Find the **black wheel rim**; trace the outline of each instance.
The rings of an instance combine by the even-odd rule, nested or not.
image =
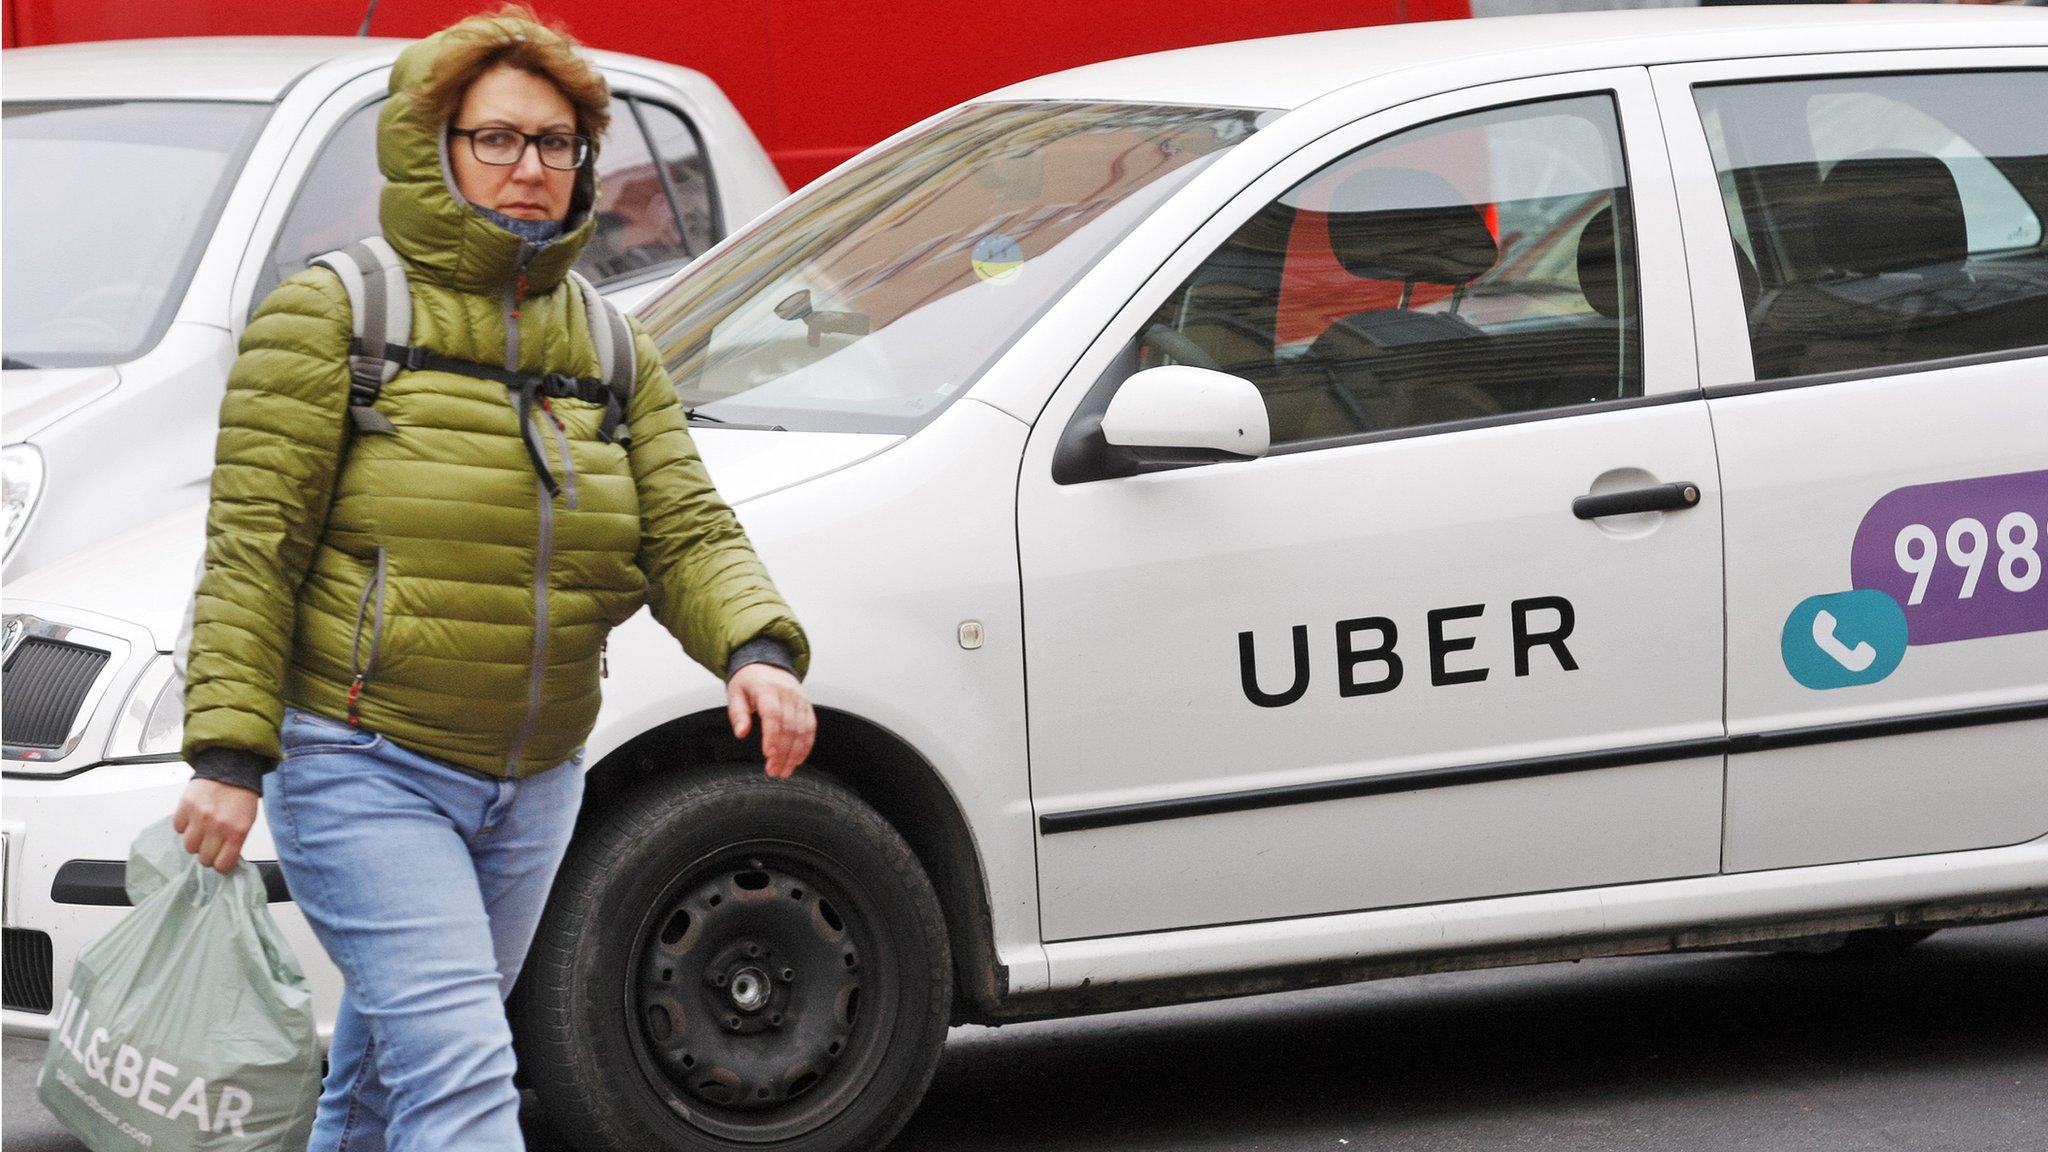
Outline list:
[[[877,944],[879,915],[850,870],[816,849],[780,841],[752,840],[715,850],[680,871],[648,907],[627,958],[625,1019],[637,1062],[649,1085],[673,1115],[702,1132],[738,1142],[782,1141],[816,1129],[841,1114],[871,1077],[887,1043],[883,1023],[897,1015],[890,957]]]

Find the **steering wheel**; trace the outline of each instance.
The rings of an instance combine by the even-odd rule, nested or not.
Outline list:
[[[151,285],[131,281],[99,284],[76,295],[65,305],[68,312],[119,316],[132,311],[137,303],[147,303],[153,293]]]
[[[1162,323],[1154,323],[1144,330],[1140,338],[1140,344],[1154,348],[1182,364],[1222,372],[1222,365],[1205,349],[1181,332]]]
[[[63,313],[40,325],[22,341],[55,348],[81,344],[112,351],[135,336],[118,325],[115,318],[127,317],[137,303],[146,301],[150,292],[149,285],[130,281],[98,284],[66,300]]]
[[[112,324],[98,317],[75,313],[55,317],[37,326],[18,342],[27,346],[80,350],[113,351],[121,349],[129,338]]]

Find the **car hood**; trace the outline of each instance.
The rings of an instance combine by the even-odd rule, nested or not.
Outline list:
[[[118,370],[110,366],[83,368],[54,368],[8,369],[0,379],[0,425],[4,425],[7,442],[14,443],[30,439],[58,420],[99,398],[116,387],[120,379]]]
[[[718,490],[727,503],[735,505],[838,470],[890,448],[904,439],[901,435],[870,433],[771,432],[692,425],[691,434]]]
[[[168,651],[175,640],[192,593],[205,538],[205,503],[197,502],[181,511],[106,540],[7,582],[6,597],[10,611],[19,600],[56,607],[66,606],[133,622],[149,629],[159,650]],[[733,505],[839,470],[902,441],[896,435],[778,432],[692,428],[693,437],[721,495]]]
[[[24,600],[57,607],[72,607],[136,623],[150,630],[159,650],[168,650],[176,638],[204,546],[205,503],[196,502],[185,509],[140,527],[108,538],[6,582],[6,610],[15,611]]]

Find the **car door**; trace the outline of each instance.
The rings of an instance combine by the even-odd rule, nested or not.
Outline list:
[[[1720,507],[1711,433],[1697,387],[1676,214],[1645,71],[1629,68],[1494,85],[1420,101],[1352,123],[1257,179],[1196,234],[1111,323],[1036,423],[1019,482],[1019,538],[1043,931],[1049,941],[1706,874],[1718,870],[1722,765]],[[1261,390],[1276,446],[1262,459],[1115,477],[1090,471],[1082,445],[1118,383],[1137,369],[1174,360],[1242,375]],[[1668,509],[1579,518],[1574,503],[1598,495],[1672,499]]]
[[[1719,444],[1726,504],[1729,763],[1725,866],[1741,871],[2005,845],[2048,834],[2048,781],[2038,750],[2048,734],[2048,580],[2043,580],[2048,485],[2048,235],[2048,119],[2015,110],[2048,106],[2048,52],[2038,48],[1850,55],[1668,67],[1655,72],[1683,204],[1707,393]]]

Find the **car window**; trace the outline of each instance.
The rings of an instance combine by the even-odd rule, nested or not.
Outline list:
[[[375,155],[377,122],[381,99],[352,112],[325,142],[303,180],[264,268],[250,303],[250,314],[281,281],[305,269],[314,256],[337,250],[380,231],[378,206],[383,180]]]
[[[625,99],[614,98],[611,126],[599,159],[600,201],[596,233],[581,255],[576,268],[600,286],[672,267],[710,245],[709,181],[694,136],[676,112],[640,101],[663,144],[671,173],[689,173],[698,200],[690,201],[678,186],[676,200],[684,209],[684,224],[680,228],[638,122]],[[356,110],[334,131],[309,169],[266,264],[250,311],[283,279],[307,267],[312,258],[379,232],[378,203],[383,180],[375,158],[377,119],[381,101]],[[668,121],[655,120],[655,112],[667,114]],[[691,242],[693,227],[702,242]]]
[[[645,112],[654,107],[637,100],[613,99],[613,119],[599,159],[600,202],[595,235],[579,258],[577,268],[599,286],[671,269],[693,255],[679,222],[669,186],[650,146],[635,107]]]
[[[173,320],[251,148],[271,109],[267,104],[188,101],[9,101],[4,108],[4,228],[6,251],[0,336],[8,367],[78,367],[120,363],[140,356],[156,345]]]
[[[1745,267],[1754,268],[1755,245],[1749,234],[1747,223],[1741,210],[1741,202],[1734,175],[1724,170],[1717,173],[1717,185],[1730,226],[1733,240],[1741,259],[1748,262]],[[1718,108],[1710,111],[1703,111],[1703,124],[1712,149],[1718,156],[1725,148],[1725,136]]]
[[[2014,112],[2048,105],[2048,71],[1846,77],[1702,87],[1695,94],[1722,187],[1742,282],[1758,379],[1874,368],[2048,343],[2048,255],[2042,221],[2048,210],[2048,119]]]
[[[1494,109],[1432,123],[1371,144],[1327,165],[1256,214],[1173,293],[1140,334],[1140,367],[1171,362],[1218,369],[1246,378],[1261,389],[1276,445],[1616,399],[1642,393],[1631,215],[1614,103],[1608,96],[1586,96]]]
[[[800,431],[912,432],[937,416],[1133,227],[1212,161],[1253,133],[1263,113],[1254,110],[1122,103],[998,102],[959,108],[807,188],[752,223],[733,243],[690,268],[637,310],[697,419],[709,422],[769,424]]]
[[[682,255],[693,259],[723,237],[717,213],[716,191],[700,140],[691,124],[678,112],[664,105],[635,98],[632,103],[639,113],[661,163],[682,222]]]

